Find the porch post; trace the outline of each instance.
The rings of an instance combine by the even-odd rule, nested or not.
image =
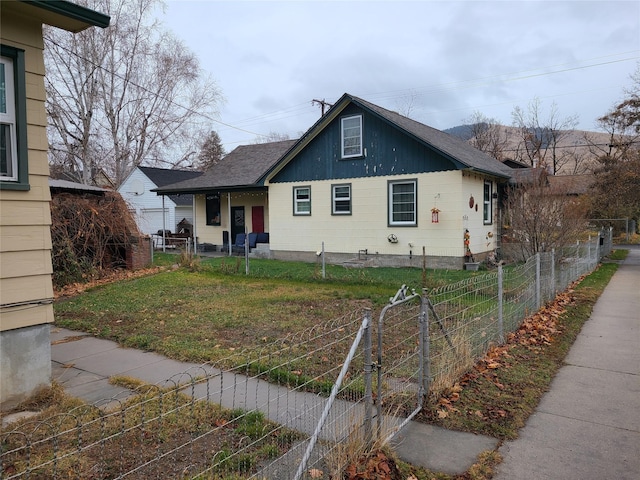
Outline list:
[[[162,195],[162,227],[163,253],[166,252],[166,228],[165,207],[165,195]]]
[[[228,219],[229,237],[228,252],[230,257],[232,254],[232,246],[233,242],[232,235],[232,228],[231,207],[231,195],[229,191],[227,195],[228,205]]]
[[[193,244],[194,248],[193,255],[197,255],[197,229],[196,224],[197,226],[196,217],[196,194],[194,193],[192,197],[192,207],[193,229]]]

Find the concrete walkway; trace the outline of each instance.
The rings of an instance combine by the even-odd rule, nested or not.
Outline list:
[[[552,383],[550,389],[515,441],[507,442],[499,449],[504,459],[493,480],[533,480],[556,479],[569,480],[640,479],[640,248],[633,246],[626,260],[620,267],[596,304],[591,317],[586,323],[566,359],[566,364],[559,372]]]
[[[51,332],[53,378],[64,387],[67,393],[97,406],[115,406],[134,392],[109,384],[109,377],[119,375],[135,378],[147,383],[168,386],[189,385],[192,378],[209,377],[209,382],[185,387],[185,392],[197,399],[207,399],[228,408],[256,409],[264,413],[266,417],[278,423],[308,434],[312,434],[324,408],[326,398],[300,391],[293,392],[283,387],[235,373],[222,372],[211,367],[175,361],[154,353],[119,347],[115,342],[99,339],[83,333],[54,327]],[[396,442],[396,452],[403,460],[440,472],[459,474],[465,472],[483,451],[496,449],[499,441],[490,437],[448,430],[411,421],[403,430]],[[343,401],[336,401],[320,438],[324,439],[348,433],[357,418],[362,418],[362,406]],[[288,478],[289,474],[261,472],[269,478],[277,479]],[[400,419],[388,417],[383,424],[389,428],[399,423]]]
[[[592,317],[585,326],[553,384],[518,439],[504,444],[499,450],[505,458],[495,478],[499,480],[514,479],[640,479],[640,316],[640,249],[633,249],[626,262],[620,268],[596,305]],[[98,405],[124,398],[132,393],[109,384],[108,378],[115,375],[125,375],[153,384],[174,383],[187,384],[191,378],[204,375],[215,376],[215,388],[206,392],[207,398],[229,408],[261,409],[271,420],[311,433],[322,410],[324,399],[304,392],[291,393],[284,388],[231,373],[225,373],[199,365],[175,361],[154,353],[119,347],[116,343],[84,334],[54,327],[51,332],[53,377],[69,394]],[[483,451],[496,449],[498,442],[495,438],[452,431],[412,421],[397,439],[396,450],[402,460],[440,472],[456,475],[465,472]],[[341,412],[352,407],[346,402],[342,402]],[[204,397],[206,393],[195,391],[197,398]]]

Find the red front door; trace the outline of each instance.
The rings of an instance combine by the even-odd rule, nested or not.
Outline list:
[[[252,232],[259,233],[264,231],[264,206],[252,206]]]

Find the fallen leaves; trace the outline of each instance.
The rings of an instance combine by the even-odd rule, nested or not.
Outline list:
[[[487,381],[499,390],[504,391],[506,387],[500,380],[498,373],[500,369],[507,369],[511,367],[512,356],[511,351],[517,346],[523,346],[535,355],[542,351],[542,348],[552,344],[554,340],[562,331],[558,324],[559,317],[566,311],[566,307],[574,302],[573,290],[569,289],[564,293],[558,295],[555,300],[524,320],[518,330],[508,335],[506,344],[494,346],[488,350],[484,357],[477,361],[473,368],[459,379],[452,387],[445,389],[438,401],[435,411],[435,416],[442,421],[451,415],[462,411],[469,415],[484,419],[496,420],[509,416],[506,410],[489,405],[484,405],[481,410],[477,408],[466,409],[454,407],[456,403],[460,401],[462,390],[471,384],[478,385],[480,380]]]
[[[348,480],[400,480],[402,477],[396,465],[394,460],[381,450],[379,450],[367,456],[361,458],[347,466],[344,478]]]
[[[75,283],[67,285],[54,291],[54,298],[56,299],[78,295],[91,288],[104,285],[118,281],[138,278],[154,274],[164,270],[164,267],[155,267],[136,270],[125,270],[121,269],[104,272],[102,277],[85,283]]]

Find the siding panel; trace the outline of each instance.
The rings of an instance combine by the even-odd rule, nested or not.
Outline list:
[[[49,251],[45,250],[34,250],[32,251],[24,251],[0,252],[0,263],[2,266],[2,270],[0,273],[0,278],[17,278],[27,276],[34,276],[52,273],[52,265]]]
[[[40,275],[38,276],[25,276],[18,278],[0,278],[0,304],[10,304],[19,302],[30,301],[53,298],[53,290],[49,275]],[[2,315],[4,317],[4,310]]]

